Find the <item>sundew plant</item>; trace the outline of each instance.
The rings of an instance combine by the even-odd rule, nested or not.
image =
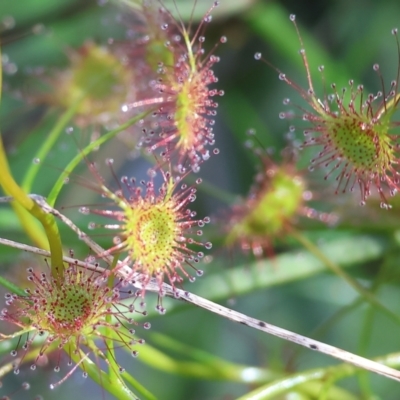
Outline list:
[[[288,399],[311,400],[399,399],[400,385],[399,229],[400,151],[400,41],[398,32],[400,5],[394,0],[375,2],[322,1],[208,0],[174,0],[42,1],[0,2],[1,89],[0,108],[0,289],[0,399],[140,399],[147,400]]]

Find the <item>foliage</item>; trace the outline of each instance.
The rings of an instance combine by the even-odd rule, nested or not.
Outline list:
[[[400,7],[394,0],[371,4],[367,2],[273,2],[261,0],[222,1],[162,1],[121,0],[92,2],[28,0],[22,8],[18,2],[0,3],[0,32],[2,49],[0,173],[0,249],[1,285],[4,301],[0,317],[0,395],[7,399],[52,398],[157,399],[398,399],[400,356],[397,337],[400,321],[398,280],[399,236],[399,159],[398,118],[400,54],[396,25]]]

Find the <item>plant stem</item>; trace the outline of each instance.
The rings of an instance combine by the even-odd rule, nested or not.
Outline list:
[[[342,363],[333,367],[323,368],[319,368],[290,375],[283,379],[277,380],[255,390],[237,399],[238,400],[264,400],[273,399],[297,388],[301,388],[306,383],[310,383],[310,381],[321,381],[321,384],[325,384],[326,381],[337,380],[340,378],[348,377],[357,373],[360,370],[352,365]],[[393,353],[383,357],[375,358],[374,361],[378,363],[395,368],[400,366],[400,353]],[[344,397],[332,397],[332,394],[326,398],[335,400],[337,399],[344,400],[348,398]],[[352,395],[349,399],[354,399]]]
[[[2,139],[0,135],[0,184],[7,195],[12,196],[17,203],[26,210],[42,224],[48,241],[48,245],[51,253],[51,272],[52,276],[61,278],[63,275],[63,254],[61,240],[56,222],[54,216],[43,211],[21,188],[15,181],[10,172]],[[33,226],[32,221],[29,221],[27,213],[21,222],[23,226],[29,225],[31,229]],[[39,231],[33,232],[30,228],[27,233],[36,235],[32,238],[36,243],[36,236],[40,235]],[[21,219],[24,215],[19,212],[18,215]]]
[[[248,384],[264,383],[280,376],[280,374],[268,369],[251,366],[232,363],[206,352],[180,342],[160,333],[149,333],[150,339],[160,346],[177,353],[191,358],[196,361],[183,361],[170,357],[156,349],[151,347],[147,343],[140,353],[140,360],[155,368],[162,370],[167,372],[194,377],[198,379],[217,380],[226,380]]]
[[[21,186],[25,192],[29,193],[31,191],[33,182],[41,166],[41,162],[47,155],[52,148],[62,132],[66,125],[75,114],[80,105],[84,97],[81,99],[77,100],[70,108],[65,111],[57,121],[53,128],[50,132],[40,148],[36,154],[34,158],[39,160],[39,163],[35,163],[31,165],[26,174],[22,182]]]
[[[154,110],[148,110],[137,115],[115,129],[101,136],[83,149],[72,159],[57,180],[47,198],[48,205],[54,206],[57,198],[64,184],[65,180],[81,161],[83,159],[92,151],[121,132],[145,117]]]
[[[113,330],[109,328],[106,328],[106,337],[105,341],[106,347],[106,357],[108,361],[109,365],[109,374],[110,380],[117,378],[119,378],[118,373],[119,368],[116,362],[115,355],[114,346],[114,342],[112,338],[112,334]],[[107,282],[108,286],[112,292],[114,281],[114,276],[110,275]],[[109,313],[106,316],[106,323],[112,325],[112,317]],[[118,261],[118,255],[116,255],[112,264],[111,269],[115,267]]]
[[[127,389],[126,385],[118,380],[111,380],[109,376],[96,365],[88,356],[88,354],[84,353],[80,348],[76,348],[72,343],[67,343],[64,349],[71,358],[81,369],[87,373],[89,377],[101,387],[120,400],[139,400],[131,391]],[[91,345],[91,349],[94,350]],[[61,381],[57,385],[63,382]]]
[[[0,275],[0,285],[8,289],[12,293],[14,293],[20,296],[26,296],[26,292],[22,289],[13,283],[7,280],[7,279]]]

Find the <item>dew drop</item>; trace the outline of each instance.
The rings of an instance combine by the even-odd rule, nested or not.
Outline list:
[[[11,75],[15,74],[18,70],[18,68],[16,64],[12,63],[6,63],[3,67],[4,72],[9,75]]]
[[[68,134],[69,134],[73,133],[74,129],[73,127],[68,127],[65,129],[65,133]]]
[[[160,305],[158,305],[157,304],[156,309],[159,313],[160,314],[162,315],[166,313],[166,309]]]
[[[2,25],[4,29],[10,29],[14,28],[15,24],[15,19],[11,16],[5,16],[1,21],[1,25]]]
[[[151,178],[155,178],[157,174],[155,170],[151,168],[147,171],[148,176]]]
[[[40,162],[40,158],[34,158],[33,161],[34,164],[39,164]]]
[[[88,207],[80,207],[78,210],[81,214],[88,215],[90,211]]]
[[[296,17],[296,15],[294,14],[290,14],[289,18],[290,18],[291,21],[295,21]]]
[[[258,52],[256,53],[255,53],[254,57],[256,60],[260,60],[262,56],[262,53]]]
[[[198,164],[194,164],[193,166],[192,164],[192,168],[191,166],[193,172],[196,173],[198,173],[200,170],[200,166]]]
[[[222,43],[226,43],[227,41],[227,37],[226,36],[222,36],[220,39],[221,44]]]

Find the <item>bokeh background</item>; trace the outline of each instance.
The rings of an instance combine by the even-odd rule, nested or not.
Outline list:
[[[223,34],[229,41],[216,50],[222,61],[214,69],[219,79],[218,88],[224,90],[214,131],[220,154],[203,165],[201,175],[205,181],[240,198],[249,191],[256,169],[257,159],[244,145],[248,129],[254,129],[262,146],[270,149],[277,162],[289,139],[299,143],[302,139],[302,123],[293,135],[288,136],[289,123],[277,117],[284,108],[282,101],[286,96],[302,106],[307,106],[294,89],[278,79],[277,71],[254,59],[254,52],[261,51],[264,57],[302,87],[307,87],[305,69],[298,51],[301,47],[288,15],[294,12],[304,42],[317,93],[323,97],[323,80],[316,67],[324,64],[326,85],[335,82],[342,88],[351,79],[364,85],[368,94],[382,89],[382,83],[371,66],[379,62],[386,88],[399,74],[399,51],[390,29],[400,25],[400,4],[397,0],[371,1],[326,0],[312,1],[221,0],[221,6],[215,10],[213,21],[207,28],[206,44],[210,49]],[[357,293],[345,282],[316,261],[293,239],[278,240],[272,261],[257,261],[236,251],[228,252],[221,246],[224,237],[216,227],[207,232],[215,244],[212,259],[204,268],[206,275],[195,283],[186,285],[187,289],[254,317],[368,357],[375,357],[399,350],[400,325],[381,312],[358,300]],[[105,45],[111,39],[124,41],[134,19],[130,17],[129,6],[116,1],[24,0],[19,2],[0,1],[0,14],[4,89],[0,111],[1,130],[10,156],[10,164],[17,179],[21,179],[31,164],[36,151],[61,112],[54,107],[41,104],[37,94],[41,77],[66,67],[68,49],[78,47],[89,40]],[[374,291],[383,304],[399,315],[399,208],[394,198],[392,211],[380,210],[377,202],[371,201],[367,207],[359,208],[359,195],[334,196],[335,181],[323,181],[323,171],[307,172],[307,164],[315,149],[307,149],[299,158],[298,165],[310,182],[316,201],[315,208],[338,215],[339,221],[335,227],[327,227],[317,222],[301,221],[299,227],[319,246],[324,247],[332,260],[352,268],[347,271],[362,284]],[[167,315],[162,317],[151,311],[156,299],[148,299],[152,331],[142,333],[147,342],[176,359],[185,360],[191,356],[191,350],[176,351],[169,345],[163,345],[159,334],[231,362],[264,367],[284,373],[337,364],[334,359],[301,349],[289,343],[225,320],[208,312],[166,300]],[[204,380],[188,377],[183,373],[160,371],[148,362],[120,354],[121,363],[160,399],[223,400],[236,399],[253,388],[242,383]],[[112,398],[77,371],[53,392],[48,389],[49,384],[62,378],[51,370],[51,359],[48,367],[34,371],[24,370],[18,375],[10,374],[3,378],[0,393],[11,394],[26,379],[32,386],[31,391],[12,394],[11,399],[33,399],[37,393],[48,399],[76,399]],[[72,124],[75,140],[63,136],[46,159],[34,187],[34,192],[45,196],[67,162],[90,137],[93,128],[80,129]],[[360,374],[337,383],[354,394],[354,398],[396,400],[399,392],[399,384],[371,374]],[[98,161],[114,156],[118,174],[144,175],[149,164],[130,153],[122,141],[113,140],[92,156]],[[96,203],[96,195],[72,179],[63,191],[59,206],[82,227],[87,227],[87,220],[77,212],[79,205]],[[39,261],[8,248],[0,247],[0,266],[9,279],[23,285],[26,266]],[[199,215],[209,215],[222,222],[227,207],[211,189],[200,191],[196,205]],[[0,235],[29,244],[9,206],[0,206]],[[67,228],[61,227],[65,245],[84,257],[88,251]],[[193,6],[193,0],[176,0],[183,19],[188,20]],[[193,18],[197,22],[210,5],[210,1],[198,0]],[[277,397],[277,399],[318,399],[318,395],[303,394]],[[236,272],[250,282],[248,286],[237,284]],[[75,175],[88,176],[84,162]],[[173,10],[172,1],[165,1],[166,6]],[[9,330],[0,322],[0,332]],[[100,243],[106,243],[109,238],[99,237]],[[110,175],[105,167],[102,173]]]

